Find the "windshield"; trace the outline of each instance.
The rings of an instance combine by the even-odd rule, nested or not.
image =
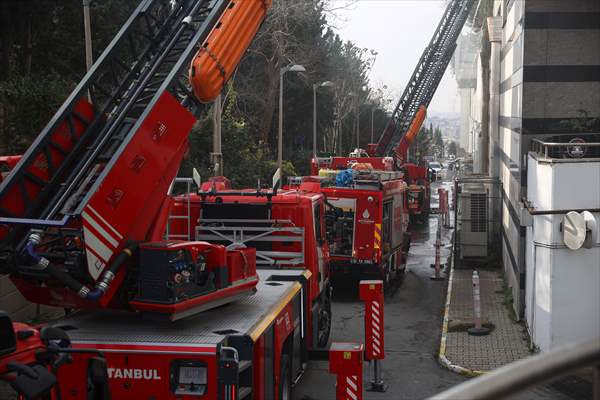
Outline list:
[[[429,165],[431,168],[437,169],[441,169],[441,165],[437,162],[433,162],[429,163]]]

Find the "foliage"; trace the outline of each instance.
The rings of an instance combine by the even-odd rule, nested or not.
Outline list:
[[[437,159],[442,159],[451,154],[457,156],[459,151],[457,143],[452,141],[445,143],[443,139],[443,133],[440,127],[435,127],[431,124],[427,126],[422,127],[420,132],[415,139],[409,149],[409,158],[414,162],[419,162],[424,156],[431,156]]]
[[[369,88],[368,76],[377,54],[342,39],[329,25],[332,7],[329,0],[279,0],[274,2],[268,16],[228,86],[222,125],[224,172],[237,186],[256,186],[258,180],[269,183],[275,171],[280,70],[291,63],[302,64],[306,69],[306,74],[290,73],[284,75],[283,128],[285,175],[307,174],[312,153],[313,84],[328,81],[334,82],[335,89],[321,88],[317,94],[318,115],[317,128],[318,151],[336,151],[346,154],[356,146],[357,129],[361,147],[365,147],[370,140],[372,124],[375,141],[388,120],[385,112],[389,104],[382,89]],[[45,0],[42,7],[33,0],[0,2],[0,154],[22,153],[44,126],[85,73],[85,61],[83,37],[83,16],[81,0]],[[92,29],[94,56],[98,56],[113,37],[138,2],[132,1],[104,0],[92,2]],[[212,145],[212,119],[208,114],[203,116],[190,135],[191,148],[180,173],[188,175],[195,165],[205,177],[211,174],[209,156]]]
[[[12,72],[0,85],[0,102],[2,111],[10,117],[3,120],[2,127],[0,131],[0,147],[4,154],[16,154],[21,152],[30,144],[32,137],[31,133],[36,132],[48,121],[67,95],[71,85],[70,81],[54,73],[39,75],[20,76]],[[45,80],[45,85],[38,85],[38,79]]]
[[[38,134],[81,78],[85,72],[85,62],[83,32],[83,15],[81,0],[45,0],[42,5],[36,0],[0,1],[0,154],[14,154],[23,152]],[[136,3],[113,0],[106,0],[101,2],[94,2],[92,8],[93,46],[95,55],[100,54],[133,9]]]
[[[456,142],[454,141],[450,141],[447,146],[447,154],[456,156],[458,151],[458,146]]]

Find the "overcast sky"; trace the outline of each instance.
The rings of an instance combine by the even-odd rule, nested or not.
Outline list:
[[[424,49],[429,42],[445,10],[445,2],[441,0],[361,0],[348,8],[335,11],[336,17],[331,23],[338,28],[340,36],[344,39],[353,41],[360,47],[372,49],[378,52],[377,58],[370,77],[375,87],[387,85],[398,98],[401,94],[403,89],[410,77]],[[429,107],[430,112],[460,112],[460,107],[455,80],[449,66]],[[350,2],[345,0],[333,0],[331,4],[339,8]]]

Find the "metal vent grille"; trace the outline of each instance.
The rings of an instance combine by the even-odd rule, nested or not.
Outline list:
[[[484,193],[473,193],[470,195],[471,207],[471,217],[470,215],[471,223],[471,232],[487,232],[487,195]]]

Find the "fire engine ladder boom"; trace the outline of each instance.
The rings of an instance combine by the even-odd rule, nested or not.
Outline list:
[[[4,249],[18,247],[31,227],[65,227],[69,219],[80,214],[91,189],[102,172],[110,168],[140,124],[150,112],[162,94],[168,92],[192,113],[198,114],[204,106],[193,98],[187,77],[188,68],[199,44],[203,43],[230,2],[226,0],[143,0],[106,49],[27,151],[13,172],[0,186],[0,223],[17,226],[1,244]],[[8,210],[6,204],[17,204]]]
[[[457,40],[462,29],[475,2],[474,0],[452,0],[448,6],[436,30],[430,43],[424,51],[377,144],[376,154],[394,156],[394,150],[414,119],[419,107],[428,106],[442,78],[455,50]]]

